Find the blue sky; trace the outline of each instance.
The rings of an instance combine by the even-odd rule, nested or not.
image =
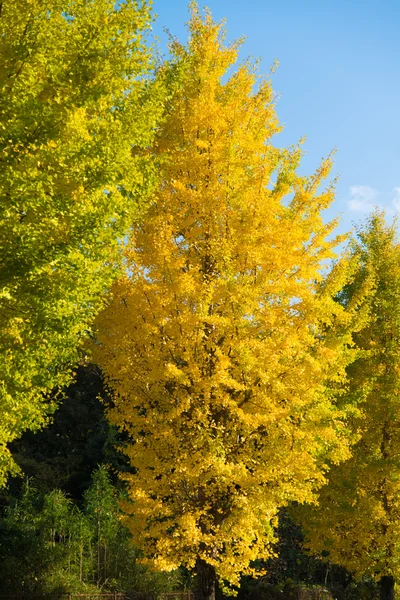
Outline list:
[[[246,40],[242,48],[242,58],[249,56],[261,59],[260,72],[266,73],[276,57],[280,65],[273,77],[273,87],[280,97],[277,107],[278,116],[286,129],[274,140],[278,145],[287,146],[306,136],[301,172],[310,174],[333,148],[337,149],[332,176],[339,175],[336,199],[326,216],[330,218],[342,213],[341,231],[347,230],[365,216],[376,205],[386,207],[390,215],[400,213],[400,0],[207,0],[215,21],[226,17],[227,40],[231,41],[245,35]],[[153,31],[165,42],[164,26],[181,40],[188,38],[185,26],[189,14],[186,0],[154,0],[154,11],[159,15]]]

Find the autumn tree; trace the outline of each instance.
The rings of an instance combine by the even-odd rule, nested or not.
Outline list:
[[[159,86],[147,82],[152,60],[144,38],[151,19],[147,0],[127,0],[121,3],[108,0],[5,0],[0,3],[0,397],[0,485],[4,484],[7,472],[15,469],[7,445],[25,430],[41,428],[53,406],[47,392],[68,383],[80,344],[101,304],[101,296],[117,273],[118,243],[134,218],[139,197],[143,201],[151,188],[152,170],[150,162],[136,150],[151,144],[155,123],[161,108]]]
[[[343,351],[354,308],[346,310],[332,298],[348,277],[349,263],[339,262],[324,282],[324,263],[333,257],[337,240],[327,241],[336,223],[324,224],[321,213],[333,199],[333,190],[317,191],[331,166],[327,159],[312,177],[297,175],[300,149],[278,150],[270,141],[279,130],[270,80],[258,78],[254,67],[247,61],[227,76],[238,55],[239,43],[225,46],[223,25],[214,23],[207,12],[204,18],[193,4],[188,46],[172,41],[172,60],[163,68],[180,76],[180,87],[167,103],[167,116],[150,151],[159,160],[160,182],[144,222],[133,227],[125,254],[127,274],[114,284],[108,308],[97,318],[98,334],[94,354],[114,392],[115,407],[109,414],[111,422],[125,430],[131,439],[124,449],[136,471],[126,476],[130,499],[125,505],[126,520],[145,557],[158,569],[169,570],[181,565],[197,570],[199,598],[213,597],[216,576],[223,585],[238,585],[241,573],[253,573],[250,563],[257,558],[271,556],[277,510],[292,500],[307,502],[324,482],[326,459],[338,462],[349,456],[343,412],[332,402],[330,388],[342,379],[351,351]]]
[[[341,295],[343,306],[350,302],[360,285],[368,279],[374,284],[368,299],[371,320],[354,336],[360,355],[349,368],[349,386],[345,401],[359,407],[352,420],[352,428],[361,437],[352,452],[352,458],[331,470],[328,485],[321,490],[318,506],[298,511],[308,536],[308,544],[314,552],[322,553],[332,562],[343,565],[358,576],[369,575],[380,581],[381,600],[393,600],[394,586],[400,575],[400,403],[399,399],[400,385],[400,251],[396,223],[387,226],[384,214],[374,213],[359,234],[353,250],[361,259],[359,270],[353,284],[345,287]]]

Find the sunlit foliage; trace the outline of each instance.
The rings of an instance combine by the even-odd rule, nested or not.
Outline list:
[[[383,214],[375,213],[360,232],[353,251],[360,256],[361,264],[353,285],[346,287],[342,294],[342,301],[345,306],[366,281],[370,280],[371,292],[367,297],[371,321],[354,337],[361,353],[349,370],[350,384],[346,401],[358,405],[361,412],[353,420],[352,427],[360,437],[351,459],[332,469],[327,486],[322,489],[318,507],[304,508],[300,513],[312,550],[323,554],[331,561],[344,566],[359,576],[366,574],[377,578],[390,577],[398,578],[400,574],[400,461],[400,353],[399,349],[400,331],[400,248],[395,224],[387,225]]]
[[[101,296],[117,273],[118,243],[137,212],[137,199],[144,199],[151,188],[153,176],[149,161],[131,150],[151,144],[156,119],[161,109],[157,87],[147,82],[152,60],[143,38],[151,20],[147,1],[128,0],[117,5],[113,0],[5,0],[1,2],[0,37],[0,486],[4,483],[7,472],[15,469],[6,445],[28,428],[37,429],[43,425],[52,407],[47,395],[49,391],[68,382],[78,349],[101,303]]]
[[[341,381],[352,351],[343,351],[354,307],[345,309],[332,298],[348,278],[349,264],[342,260],[324,280],[323,262],[333,257],[337,240],[327,241],[336,223],[324,224],[320,212],[332,202],[333,190],[317,191],[330,169],[329,159],[310,178],[297,175],[300,149],[277,150],[270,141],[280,128],[274,109],[274,96],[269,80],[258,79],[251,63],[244,63],[228,77],[227,73],[237,59],[239,45],[224,46],[224,28],[192,8],[188,46],[172,41],[172,62],[164,68],[181,74],[180,86],[168,104],[168,117],[158,133],[152,152],[158,156],[162,180],[143,225],[134,227],[125,253],[128,273],[113,286],[109,307],[97,318],[98,342],[93,352],[115,392],[111,421],[129,433],[131,440],[125,450],[137,472],[126,477],[132,502],[125,505],[129,527],[146,555],[158,569],[172,569],[181,564],[196,568],[205,596],[210,593],[213,570],[225,583],[238,584],[240,573],[252,573],[249,563],[260,556],[271,556],[276,509],[292,500],[311,501],[315,490],[324,483],[325,461],[339,462],[349,456],[343,413],[331,400],[331,389]]]

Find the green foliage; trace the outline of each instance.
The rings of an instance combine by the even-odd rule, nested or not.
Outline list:
[[[84,505],[81,510],[62,492],[56,489],[43,495],[27,479],[20,498],[7,508],[0,524],[0,570],[2,574],[0,585],[0,593],[23,593],[33,595],[74,593],[95,591],[101,589],[120,591],[168,591],[179,585],[179,574],[152,573],[137,563],[138,552],[133,545],[129,532],[122,526],[118,506],[118,497],[105,467],[100,466],[93,476],[92,484],[86,492]]]
[[[96,548],[96,572],[98,585],[107,580],[110,575],[111,568],[118,570],[122,568],[122,565],[115,564],[115,560],[111,566],[110,558],[113,554],[118,557],[119,536],[118,503],[107,471],[104,467],[100,467],[93,475],[92,484],[85,494],[85,511],[89,520],[92,530],[95,534]]]
[[[150,22],[150,8],[147,0],[129,0],[117,4],[112,0],[6,0],[1,3],[0,40],[0,485],[4,484],[8,472],[17,470],[6,446],[26,429],[36,430],[45,424],[55,405],[55,397],[49,400],[48,392],[69,382],[72,367],[78,360],[78,350],[90,327],[90,322],[102,304],[102,295],[118,272],[119,258],[119,241],[138,214],[138,202],[144,205],[154,177],[150,158],[132,150],[146,147],[152,141],[155,125],[162,109],[162,87],[150,81],[151,57],[144,38]]]

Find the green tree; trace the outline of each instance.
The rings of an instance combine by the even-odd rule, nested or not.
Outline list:
[[[343,399],[355,407],[352,423],[353,430],[359,437],[350,459],[330,471],[329,482],[321,491],[318,506],[297,509],[307,534],[309,548],[335,563],[343,565],[358,576],[368,575],[380,581],[381,600],[393,600],[395,582],[400,576],[400,344],[400,250],[396,223],[387,226],[384,214],[374,213],[360,232],[353,251],[360,256],[360,266],[354,283],[343,290],[341,300],[345,306],[368,280],[372,283],[371,293],[365,298],[370,311],[370,321],[354,336],[359,352],[357,360],[348,368],[349,384]]]
[[[118,501],[120,494],[113,486],[106,468],[101,465],[93,474],[92,483],[86,492],[83,507],[79,507],[59,489],[42,494],[29,479],[25,482],[20,495],[5,510],[0,522],[0,594],[14,593],[36,596],[91,592],[102,590],[125,592],[132,590],[147,592],[164,592],[176,588],[180,582],[179,573],[153,573],[138,562],[138,550],[134,545],[131,535],[121,522]]]
[[[24,483],[20,498],[14,498],[12,504],[4,509],[0,523],[0,567],[1,571],[0,590],[3,594],[12,593],[28,593],[34,591],[36,586],[38,558],[41,554],[40,538],[37,534],[37,519],[39,508],[39,501],[36,489],[31,480],[27,479]]]
[[[213,597],[216,575],[221,582],[237,586],[241,573],[252,573],[251,561],[273,555],[274,527],[279,509],[292,500],[309,501],[324,479],[327,458],[337,463],[349,455],[344,413],[331,400],[330,388],[342,380],[350,353],[345,345],[352,341],[346,330],[353,318],[353,305],[346,310],[333,299],[349,275],[349,264],[342,260],[325,279],[324,262],[335,255],[336,240],[327,241],[336,223],[324,224],[321,213],[333,199],[333,190],[318,191],[331,166],[328,159],[311,178],[297,175],[300,149],[278,150],[270,140],[280,128],[274,109],[274,97],[269,80],[259,80],[251,63],[243,63],[229,79],[226,74],[238,57],[238,44],[226,47],[222,25],[215,24],[208,13],[204,19],[193,5],[188,47],[172,42],[173,60],[164,70],[180,73],[180,86],[167,105],[168,116],[160,128],[152,152],[159,158],[161,185],[155,193],[144,223],[133,227],[125,254],[128,273],[113,286],[110,304],[97,318],[98,334],[94,354],[115,393],[110,419],[131,437],[125,451],[136,472],[126,475],[130,500],[124,505],[134,538],[154,568],[172,569],[182,564],[197,571],[199,596],[205,598]]]
[[[160,86],[149,81],[151,57],[144,38],[150,22],[150,8],[147,0],[129,0],[119,3],[109,0],[4,0],[0,6],[0,402],[0,485],[4,484],[8,472],[16,470],[7,445],[25,430],[42,428],[55,405],[47,393],[68,383],[78,358],[78,351],[102,302],[102,295],[116,274],[119,263],[119,242],[138,213],[138,201],[143,203],[152,185],[153,169],[148,158],[137,151],[151,143],[155,126],[162,107]]]
[[[152,572],[137,561],[140,553],[128,529],[122,524],[119,504],[125,495],[124,491],[118,492],[112,483],[108,469],[101,464],[92,476],[92,481],[84,496],[84,509],[85,519],[91,524],[93,566],[92,579],[98,587],[106,587],[123,592],[131,590],[156,593],[170,591],[180,585],[180,576],[179,572],[170,573]]]
[[[110,566],[110,555],[112,555],[112,548],[115,547],[119,531],[119,514],[117,498],[107,470],[104,466],[100,466],[93,474],[92,483],[85,495],[85,511],[92,524],[92,528],[94,533],[94,537],[96,560],[96,582],[98,586],[106,581],[109,576]]]
[[[94,558],[92,548],[94,533],[91,521],[86,514],[74,506],[73,512],[70,519],[68,546],[69,551],[68,562],[69,572],[73,572],[81,585],[84,582],[90,582],[94,571]],[[72,591],[71,588],[67,591]]]

